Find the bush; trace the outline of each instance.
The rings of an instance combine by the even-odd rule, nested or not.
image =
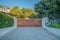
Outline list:
[[[7,15],[5,14],[7,13],[0,12],[0,28],[10,27],[13,26],[14,22],[13,18],[12,18]]]

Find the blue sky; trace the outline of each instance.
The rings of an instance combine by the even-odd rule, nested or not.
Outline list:
[[[20,7],[21,8],[32,8],[33,9],[34,8],[34,4],[37,3],[38,3],[39,0],[0,0],[0,5],[5,6],[13,7],[15,5]]]

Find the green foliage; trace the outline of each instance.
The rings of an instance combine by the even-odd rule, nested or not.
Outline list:
[[[42,19],[43,15],[43,6],[39,3],[41,2],[37,3],[36,3],[34,8],[35,10],[39,15],[37,16],[40,16]]]
[[[60,0],[40,0],[40,2],[36,3],[35,6],[35,11],[39,13],[41,17],[46,17],[44,16],[48,17],[48,21],[49,20],[47,27],[49,24],[49,26],[57,28],[60,28]]]
[[[8,16],[6,16],[8,15],[2,12],[0,12],[0,28],[10,27],[13,26],[14,22],[13,18],[12,18]]]
[[[35,6],[35,11],[39,13],[39,14],[44,16],[45,15],[49,17],[49,19],[53,20],[56,19],[60,18],[60,0],[40,0],[40,2],[36,3]]]
[[[28,17],[31,18],[38,18],[38,16],[33,14],[32,14]]]
[[[22,14],[19,14],[18,18],[24,18],[26,17]]]
[[[41,17],[44,17],[47,16],[49,18],[49,20],[52,24],[54,20],[57,20],[58,21],[57,19],[60,19],[60,0],[40,0],[41,1],[35,4],[35,11],[39,13]],[[59,21],[60,22],[60,21]]]
[[[8,15],[10,15],[12,17],[17,17],[17,15],[12,13],[8,13]]]
[[[49,24],[50,27],[56,28],[60,28],[60,24]]]
[[[20,8],[17,6],[13,6],[15,7],[11,8],[10,13],[14,15],[17,15],[18,16],[21,12]]]
[[[50,6],[48,10],[49,10],[49,11],[48,15],[49,19],[53,20],[58,19],[60,18],[60,8],[59,4],[60,2],[56,0],[51,0],[50,4],[48,5]],[[58,4],[57,5],[57,3],[58,3]]]

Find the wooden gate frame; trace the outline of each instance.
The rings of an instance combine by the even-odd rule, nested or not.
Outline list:
[[[42,25],[42,19],[30,19],[32,18],[27,19],[21,18],[17,18],[17,27],[41,27]]]

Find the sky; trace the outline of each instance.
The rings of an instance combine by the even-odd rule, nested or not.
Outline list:
[[[32,8],[33,9],[34,8],[34,4],[38,3],[40,1],[38,0],[0,0],[0,5],[5,6],[9,6],[10,8],[14,6],[19,6],[19,8]]]

